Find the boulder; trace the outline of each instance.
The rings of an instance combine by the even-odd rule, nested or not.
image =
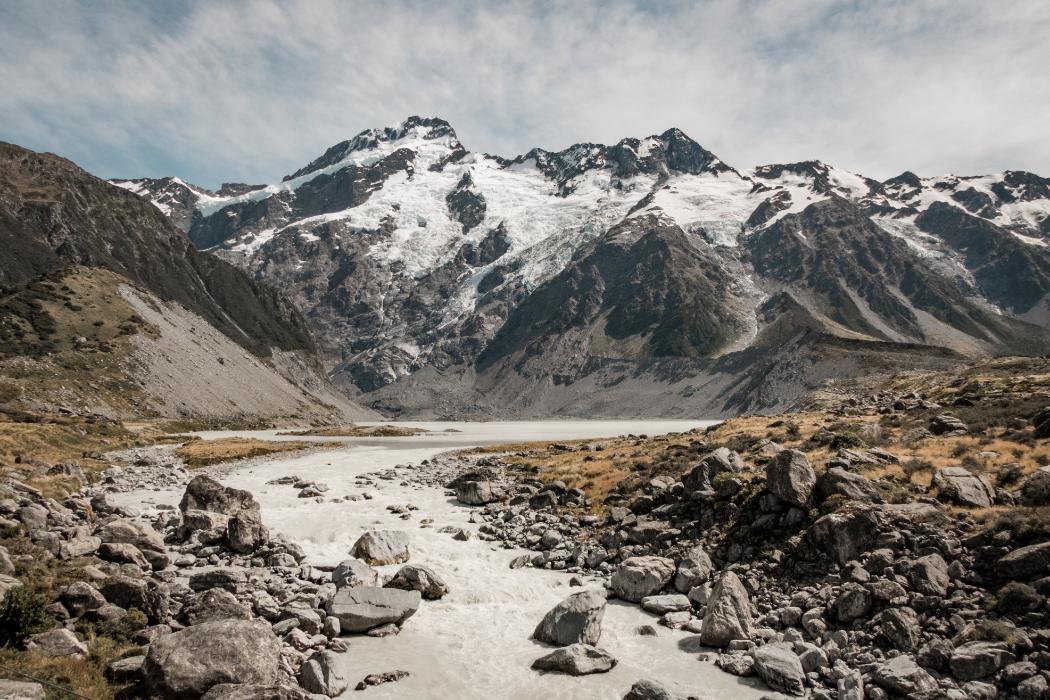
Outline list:
[[[90,555],[96,553],[102,543],[100,538],[92,536],[77,537],[67,541],[63,542],[60,546],[58,555],[61,560],[67,560]]]
[[[117,683],[129,683],[141,681],[142,668],[145,658],[144,654],[136,656],[126,657],[113,662],[107,667],[106,674],[109,679]]]
[[[143,666],[143,676],[146,687],[155,695],[162,698],[199,698],[213,686],[222,683],[273,685],[277,683],[281,646],[268,623],[260,620],[221,620],[202,623],[159,638],[150,645]]]
[[[390,581],[386,583],[386,587],[407,590],[419,591],[423,598],[427,600],[438,600],[448,593],[448,587],[442,579],[430,568],[418,565],[409,564],[402,567]]]
[[[88,652],[87,646],[77,638],[73,632],[64,628],[58,628],[45,632],[32,635],[26,640],[26,649],[48,657],[68,657],[76,659],[84,659]]]
[[[640,601],[641,607],[648,612],[658,615],[662,615],[669,612],[676,612],[689,611],[693,608],[688,596],[681,594],[665,594],[661,595],[647,596]]]
[[[269,537],[267,528],[263,525],[258,510],[242,510],[230,518],[227,524],[227,538],[230,549],[234,552],[242,554],[250,554],[268,542]]]
[[[236,515],[243,510],[259,512],[259,505],[250,492],[243,490],[224,486],[214,479],[205,475],[198,475],[187,485],[186,490],[180,502],[180,510],[184,513],[190,510],[202,510],[232,516]]]
[[[1019,548],[1010,552],[999,559],[996,568],[997,573],[1005,578],[1027,578],[1037,576],[1044,576],[1050,572],[1050,542],[1044,542]]]
[[[339,563],[333,571],[332,576],[333,581],[338,588],[360,586],[377,586],[379,582],[379,573],[367,564],[359,559],[348,559]]]
[[[970,507],[989,507],[995,502],[995,489],[985,476],[974,474],[962,467],[948,467],[937,470],[933,478],[932,484],[938,491],[938,499],[942,501]]]
[[[710,558],[704,549],[698,546],[693,548],[678,562],[674,585],[676,590],[681,593],[687,593],[693,588],[709,581],[712,577],[715,570]]]
[[[977,641],[971,641],[955,648],[949,660],[949,667],[953,676],[960,681],[976,680],[990,676],[1015,661],[1015,656],[1000,644],[991,642]]]
[[[1021,498],[1023,503],[1027,505],[1034,506],[1050,505],[1050,465],[1040,467],[1025,479],[1021,486]]]
[[[848,471],[841,467],[830,467],[817,480],[815,486],[815,492],[820,499],[824,500],[833,495],[842,496],[852,501],[872,503],[877,503],[883,500],[873,483],[861,474]]]
[[[384,565],[407,562],[410,557],[408,535],[403,531],[386,530],[382,531],[369,531],[363,534],[356,542],[351,551],[351,555],[371,565]]]
[[[231,593],[221,588],[213,588],[200,593],[194,596],[187,605],[185,611],[186,620],[189,625],[195,625],[205,622],[228,619],[250,619],[251,613],[247,606],[243,604]]]
[[[816,474],[806,455],[798,450],[787,449],[780,452],[766,465],[766,488],[782,501],[795,506],[804,507],[808,504],[816,482]]]
[[[43,686],[38,683],[17,681],[16,680],[0,679],[0,700],[45,700],[46,696]]]
[[[707,604],[700,635],[701,641],[704,645],[723,649],[735,640],[750,640],[752,636],[752,615],[750,601],[746,590],[737,575],[732,572],[725,572],[719,578],[713,588]]]
[[[578,643],[594,645],[599,641],[601,633],[601,625],[606,606],[606,597],[604,591],[597,589],[589,589],[569,596],[559,603],[546,614],[533,633],[533,638],[544,643],[560,646]]]
[[[679,700],[679,697],[669,691],[659,684],[653,681],[643,679],[634,683],[622,699],[625,700]]]
[[[73,617],[77,617],[88,611],[100,608],[107,603],[106,599],[96,587],[86,582],[79,581],[71,584],[60,594],[59,599]]]
[[[658,593],[671,579],[675,573],[675,566],[673,560],[654,556],[630,557],[623,561],[611,578],[610,585],[613,592],[621,599],[637,603],[644,597]]]
[[[835,602],[835,610],[838,621],[844,623],[849,623],[856,619],[864,617],[870,612],[872,605],[872,596],[868,589],[856,583],[851,582],[844,585],[842,590]]]
[[[801,663],[789,643],[774,643],[761,646],[753,651],[754,669],[763,680],[772,690],[798,696],[805,696],[805,681],[806,677]]]
[[[712,489],[712,480],[720,473],[741,471],[746,466],[738,454],[724,447],[720,447],[702,456],[697,466],[695,467],[682,478],[686,490],[690,492],[708,490]]]
[[[167,567],[170,563],[162,537],[156,530],[146,524],[142,524],[126,518],[118,518],[107,523],[96,533],[103,543],[131,544],[137,548],[150,563],[156,571]]]
[[[332,652],[326,650],[314,653],[300,668],[299,677],[299,683],[307,692],[333,697],[341,695],[348,687],[347,679],[337,670],[338,663],[336,655]]]
[[[902,654],[878,665],[875,670],[873,676],[874,683],[888,692],[905,697],[912,697],[938,689],[938,683],[929,673],[919,666],[910,655]]]
[[[299,687],[287,685],[230,684],[223,683],[215,685],[203,696],[201,700],[311,700],[311,696],[305,691]]]
[[[395,589],[361,586],[339,589],[333,597],[328,601],[326,609],[328,614],[339,619],[341,633],[364,632],[391,623],[400,625],[415,613],[422,599],[418,591],[406,591]]]
[[[456,498],[461,503],[469,505],[483,505],[501,500],[501,495],[497,487],[491,481],[483,480],[469,481],[460,482],[456,488]]]
[[[189,577],[189,587],[195,591],[202,591],[218,587],[234,592],[243,584],[247,582],[246,570],[239,567],[206,567],[191,573]]]
[[[617,664],[617,660],[607,652],[587,644],[576,643],[555,650],[550,653],[535,660],[532,665],[533,669],[543,671],[564,673],[575,676],[609,672]]]
[[[935,553],[921,557],[915,560],[909,574],[909,579],[912,589],[925,595],[946,596],[949,583],[948,565],[940,555]]]
[[[0,546],[0,575],[10,576],[14,576],[16,572],[16,568],[12,559],[6,547]]]
[[[120,576],[105,579],[100,586],[100,591],[108,602],[127,610],[134,608],[144,613],[152,624],[161,623],[169,617],[171,601],[167,586],[152,580]]]
[[[957,435],[966,434],[968,430],[967,426],[958,418],[949,414],[942,414],[932,418],[929,429],[934,435]]]
[[[897,607],[884,610],[877,618],[880,632],[894,647],[903,651],[912,651],[918,646],[921,639],[921,631],[917,615],[914,610],[908,607]]]
[[[151,568],[151,564],[139,549],[135,545],[128,543],[105,543],[100,546],[98,553],[99,557],[104,560],[115,563],[129,563],[144,569]]]

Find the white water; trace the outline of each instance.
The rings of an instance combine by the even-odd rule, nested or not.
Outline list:
[[[600,698],[619,699],[637,679],[654,679],[683,694],[704,698],[757,698],[764,694],[760,683],[741,680],[697,659],[697,636],[656,625],[657,618],[632,605],[609,601],[599,644],[620,661],[611,672],[576,678],[559,674],[542,675],[530,669],[532,661],[550,650],[528,638],[545,613],[573,590],[568,587],[570,574],[526,568],[511,571],[508,563],[523,550],[509,550],[475,538],[463,543],[436,531],[447,524],[477,529],[468,522],[473,509],[459,505],[440,489],[400,486],[400,480],[380,482],[380,489],[356,487],[355,476],[404,464],[416,464],[445,450],[491,443],[609,437],[628,433],[653,435],[705,426],[712,421],[554,421],[544,422],[442,423],[403,423],[437,431],[453,428],[462,432],[438,432],[405,438],[343,439],[347,446],[319,453],[266,460],[221,478],[225,484],[250,490],[260,502],[264,521],[272,530],[286,534],[303,546],[310,564],[334,564],[347,557],[353,542],[368,529],[403,529],[411,538],[412,562],[430,566],[447,582],[451,592],[439,601],[426,601],[396,636],[381,639],[351,636],[342,668],[352,687],[367,674],[401,669],[412,673],[408,679],[367,689],[368,698],[510,698],[523,700]],[[328,498],[372,491],[373,500],[337,503],[298,499],[294,487],[266,485],[268,480],[289,474],[329,484]],[[177,503],[182,491],[124,493],[117,500],[124,504]],[[274,431],[200,433],[205,439],[236,434],[278,439]],[[409,521],[387,511],[387,504],[416,504]],[[639,636],[634,630],[645,623],[656,626],[658,637]],[[420,528],[419,523],[426,516],[434,520],[432,528]],[[399,567],[380,567],[388,575]]]

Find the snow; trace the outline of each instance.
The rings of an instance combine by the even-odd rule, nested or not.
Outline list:
[[[657,191],[652,205],[634,214],[638,215],[658,208],[669,215],[683,230],[690,231],[701,229],[709,236],[709,240],[713,245],[735,246],[749,216],[768,194],[761,193],[750,194],[753,183],[733,173],[718,174],[705,172],[699,175],[677,175]]]

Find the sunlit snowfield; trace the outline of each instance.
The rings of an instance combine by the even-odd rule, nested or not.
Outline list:
[[[411,672],[410,678],[368,689],[371,698],[621,698],[631,684],[642,677],[657,680],[680,692],[704,698],[759,698],[764,691],[697,659],[697,636],[656,625],[657,618],[632,605],[609,602],[599,645],[620,660],[612,672],[576,678],[562,674],[541,675],[529,667],[548,648],[528,639],[545,612],[570,593],[569,574],[528,568],[511,570],[508,563],[523,550],[511,550],[475,538],[462,543],[436,530],[448,524],[477,529],[468,522],[473,509],[459,505],[441,489],[399,485],[402,480],[380,481],[380,489],[355,485],[357,475],[401,465],[416,464],[446,450],[492,443],[610,437],[629,433],[654,435],[710,425],[714,421],[540,421],[475,423],[398,423],[436,431],[425,435],[397,438],[336,438],[347,445],[332,451],[267,460],[221,478],[225,484],[250,490],[261,503],[263,519],[272,530],[286,534],[305,547],[308,563],[332,565],[345,558],[357,537],[368,529],[404,529],[411,538],[412,562],[432,567],[447,583],[451,592],[440,601],[425,601],[397,636],[380,639],[359,636],[347,637],[351,648],[343,657],[343,669],[352,687],[367,674],[399,669]],[[328,484],[327,498],[374,492],[373,500],[332,503],[297,498],[297,488],[267,485],[266,481],[290,474]],[[147,491],[118,495],[117,502],[147,507],[159,503],[177,504],[182,491]],[[273,431],[200,432],[202,438],[241,435],[282,439]],[[419,507],[408,521],[386,510],[388,505],[410,504]],[[636,628],[646,623],[657,627],[658,637],[638,636]],[[433,527],[419,528],[422,518],[433,518]],[[399,566],[379,567],[388,575]]]

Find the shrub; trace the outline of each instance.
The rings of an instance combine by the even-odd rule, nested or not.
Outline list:
[[[842,449],[854,449],[867,447],[867,445],[855,432],[849,431],[843,431],[835,434],[830,443],[830,447],[835,450]]]
[[[1004,585],[999,591],[995,600],[995,608],[999,613],[1014,614],[1029,612],[1038,608],[1044,602],[1044,597],[1029,585],[1017,581],[1013,581]]]
[[[902,463],[901,467],[908,480],[911,481],[914,474],[924,472],[932,472],[934,465],[928,461],[913,458]]]
[[[53,625],[53,620],[44,609],[50,602],[48,597],[40,592],[30,590],[24,586],[19,586],[8,591],[0,604],[0,646],[20,646],[30,635],[45,631]]]

